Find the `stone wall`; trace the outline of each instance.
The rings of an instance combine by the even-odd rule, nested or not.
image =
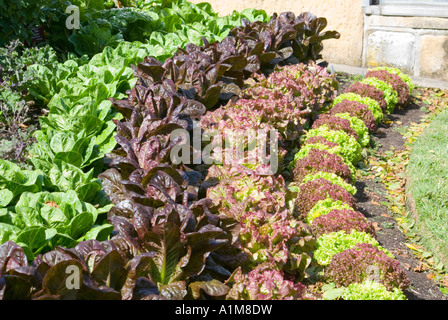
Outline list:
[[[412,75],[443,80],[448,81],[448,18],[426,17],[405,17],[376,15],[374,14],[365,16],[365,28],[363,58],[363,66],[372,67],[382,65],[388,65],[400,68],[407,73]]]

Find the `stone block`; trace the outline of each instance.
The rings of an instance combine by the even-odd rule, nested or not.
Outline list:
[[[415,53],[416,47],[416,37],[412,33],[404,32],[397,32],[378,30],[372,30],[367,33],[366,62],[367,67],[387,66],[396,67],[409,74],[414,74]]]
[[[434,78],[442,80],[448,81],[448,34],[444,35],[423,35],[420,41],[419,60],[420,76],[425,77]]]

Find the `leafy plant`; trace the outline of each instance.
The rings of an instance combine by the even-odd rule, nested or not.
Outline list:
[[[5,300],[27,299],[40,300],[105,300],[136,299],[153,299],[162,298],[156,285],[145,276],[145,269],[147,265],[147,256],[143,255],[130,259],[123,255],[117,244],[112,241],[101,242],[94,240],[80,242],[75,248],[70,250],[59,247],[55,250],[39,255],[30,264],[23,249],[11,240],[0,245],[0,278],[3,284],[0,294],[0,299]],[[70,289],[65,285],[73,274],[66,270],[73,270],[80,280],[79,287]]]
[[[387,108],[387,102],[384,97],[384,92],[378,89],[374,86],[369,84],[363,83],[362,83],[358,81],[349,86],[344,92],[345,93],[353,93],[373,99],[378,102],[383,113],[386,112]]]
[[[352,128],[349,121],[345,119],[339,118],[341,117],[336,117],[326,114],[322,114],[314,121],[312,127],[311,125],[311,129],[315,129],[321,126],[324,126],[330,130],[341,131],[343,131],[357,140],[359,139],[359,138],[357,134]]]
[[[333,102],[333,107],[339,103],[345,100],[347,100],[359,102],[367,106],[367,108],[371,111],[373,116],[375,119],[376,123],[378,123],[382,120],[383,116],[383,113],[377,101],[374,100],[368,97],[364,97],[358,94],[352,93],[348,92],[350,93],[344,93],[336,97]],[[377,80],[363,80],[362,84],[363,83],[371,84],[370,83],[370,82],[374,82]],[[388,106],[390,105],[388,101]]]
[[[239,265],[232,265],[232,270],[239,266],[243,267],[243,270],[250,269],[262,264],[268,264],[273,268],[295,274],[299,277],[303,277],[303,272],[311,261],[308,253],[314,245],[314,241],[303,223],[295,219],[288,208],[292,199],[293,195],[286,187],[282,177],[260,175],[248,168],[232,165],[234,166],[221,168],[216,166],[209,169],[209,175],[203,184],[211,184],[213,179],[219,181],[216,185],[207,189],[207,197],[211,199],[220,215],[224,215],[236,221],[240,227],[235,245],[237,255],[243,253],[246,258],[245,261],[238,260]]]
[[[18,165],[13,163],[9,161],[0,159],[0,189],[9,190],[12,194],[12,198],[11,200],[12,204],[15,204],[23,192],[38,192],[42,191],[43,184],[44,180],[44,173],[39,170],[22,170]],[[9,203],[9,202],[4,205],[6,207]]]
[[[311,137],[316,136],[321,136],[332,142],[340,144],[342,156],[354,165],[360,160],[361,156],[361,147],[355,138],[354,138],[343,131],[337,130],[333,130],[329,129],[327,125],[323,125],[317,128],[309,130],[306,135],[305,140]]]
[[[73,247],[78,242],[93,237],[99,240],[106,240],[112,229],[112,225],[96,225],[99,214],[97,210],[90,204],[80,201],[75,192],[71,190],[63,193],[40,192],[36,193],[24,192],[21,196],[15,207],[15,212],[9,212],[11,224],[8,229],[7,225],[3,225],[2,232],[10,233],[6,240],[11,240],[21,245],[30,260],[43,250],[49,251],[59,245],[69,247]],[[1,237],[5,240],[5,235]]]
[[[391,292],[387,290],[385,286],[377,282],[373,281],[366,281],[360,284],[358,283],[353,283],[349,285],[342,295],[343,300],[407,300],[406,296],[403,293],[400,289],[396,288]]]
[[[398,94],[395,90],[392,85],[389,84],[374,77],[369,77],[362,80],[361,83],[373,85],[384,93],[386,102],[387,102],[387,112],[390,113],[394,110],[395,107],[398,102]],[[376,118],[377,120],[378,122],[378,118]]]
[[[350,208],[351,209],[336,209],[332,210],[326,214],[316,217],[312,222],[310,226],[314,235],[318,237],[323,234],[327,233],[336,232],[343,230],[346,232],[350,232],[352,230],[356,230],[362,232],[366,232],[374,237],[376,236],[376,232],[371,222],[367,220],[365,216],[361,213]]]
[[[278,91],[296,104],[296,108],[307,110],[309,114],[307,116],[312,118],[316,116],[319,111],[326,108],[332,101],[336,95],[336,91],[338,87],[338,83],[335,79],[335,75],[328,73],[326,69],[320,66],[313,61],[311,61],[306,64],[302,63],[280,67],[276,67],[272,73],[267,78],[261,75],[246,81],[246,88],[242,94],[243,97],[256,98],[266,98],[273,94],[279,95]]]
[[[335,174],[339,176],[349,183],[353,183],[357,178],[353,175],[357,172],[352,172],[349,166],[345,164],[342,157],[336,154],[330,153],[325,150],[314,149],[310,149],[308,156],[300,159],[295,163],[294,172],[294,181],[297,183],[301,183],[305,176],[309,174],[316,173],[320,171],[330,172]]]
[[[409,95],[412,95],[413,89],[414,91],[415,86],[410,76],[401,71],[400,69],[391,67],[378,67],[373,69],[374,70],[385,70],[389,72],[390,73],[398,75],[408,86],[409,90]]]
[[[363,121],[367,128],[371,131],[376,128],[376,121],[374,117],[373,112],[364,104],[360,102],[352,100],[342,100],[342,101],[335,103],[329,111],[330,115],[336,115],[342,113],[349,113],[353,117],[357,117]]]
[[[243,274],[240,268],[234,272],[228,282],[233,283],[232,287],[225,298],[231,300],[303,300],[307,288],[301,283],[294,283],[293,281],[286,279],[282,271],[270,270],[264,267],[260,267],[251,271],[247,274]]]
[[[356,200],[352,194],[342,187],[324,178],[319,178],[304,183],[299,186],[295,203],[298,211],[301,217],[305,218],[318,201],[330,198],[336,201],[340,200],[341,202],[346,203],[352,208],[356,210]]]
[[[316,218],[329,214],[331,211],[336,210],[352,210],[354,211],[348,204],[343,202],[340,200],[336,200],[336,201],[331,198],[327,198],[323,200],[319,200],[312,208],[309,212],[306,218],[307,223],[312,223]]]
[[[366,78],[370,78],[373,77],[379,80],[383,81],[392,86],[397,93],[398,99],[397,103],[401,105],[405,105],[408,101],[410,96],[409,93],[409,88],[407,84],[397,75],[393,73],[391,73],[386,70],[369,70],[366,74]]]
[[[355,230],[352,230],[348,235],[345,231],[339,231],[321,235],[317,240],[313,258],[320,266],[328,266],[334,256],[335,255],[347,249],[353,248],[357,243],[365,243],[370,244],[382,251],[389,257],[394,258],[394,256],[386,249],[380,246],[377,240],[375,239],[369,234]]]
[[[329,280],[334,282],[338,286],[348,286],[352,283],[361,283],[370,278],[375,278],[375,280],[384,285],[388,290],[392,291],[396,288],[404,290],[410,287],[411,283],[409,278],[400,266],[398,261],[389,257],[382,251],[370,244],[357,244],[354,248],[345,250],[335,255],[325,271],[326,276]]]
[[[41,18],[41,9],[44,5],[44,1],[38,0],[26,1],[22,0],[11,2],[2,0],[0,3],[1,12],[0,17],[2,33],[0,36],[0,46],[6,45],[10,41],[18,38],[23,41],[31,42],[33,35],[31,28],[37,24]]]
[[[0,48],[0,134],[1,138],[0,147],[0,154],[3,159],[14,161],[23,167],[27,167],[26,160],[28,156],[28,148],[34,141],[31,136],[33,131],[37,129],[37,123],[36,118],[32,113],[37,113],[38,109],[34,101],[32,101],[28,91],[29,87],[37,82],[37,76],[30,66],[38,62],[44,65],[53,66],[57,61],[54,51],[48,46],[29,48],[25,47],[20,41],[14,40],[4,47]]]
[[[350,126],[356,133],[358,137],[358,143],[362,146],[360,147],[365,147],[368,145],[370,141],[370,137],[368,128],[360,118],[352,116],[347,112],[345,113],[335,113],[334,116],[344,119],[348,120],[350,124]]]

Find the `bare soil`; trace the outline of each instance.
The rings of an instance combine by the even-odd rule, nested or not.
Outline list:
[[[358,206],[358,210],[365,215],[367,219],[379,226],[380,230],[377,231],[377,239],[381,246],[386,248],[393,253],[407,274],[411,281],[411,287],[404,292],[409,300],[447,300],[446,296],[442,294],[437,283],[427,277],[428,273],[420,268],[421,264],[419,260],[406,245],[406,237],[398,227],[394,215],[387,206],[381,204],[381,202],[388,202],[384,195],[387,195],[387,191],[383,183],[368,179],[359,178],[356,184],[358,191],[356,195]],[[381,123],[375,132],[371,132],[371,138],[378,147],[379,152],[389,151],[392,145],[396,150],[404,149],[405,140],[402,134],[397,129],[401,127],[409,126],[412,122],[418,123],[425,114],[421,109],[418,100],[402,109],[396,109],[393,113],[388,115],[388,119],[392,121],[392,124]],[[341,93],[353,82],[349,75],[339,75],[340,87],[338,91]]]

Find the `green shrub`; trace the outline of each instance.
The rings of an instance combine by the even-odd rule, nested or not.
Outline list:
[[[31,28],[39,22],[41,17],[41,9],[46,2],[42,0],[0,0],[0,26],[2,31],[0,34],[0,46],[3,46],[14,39],[21,39],[19,40],[30,42],[33,34]]]

